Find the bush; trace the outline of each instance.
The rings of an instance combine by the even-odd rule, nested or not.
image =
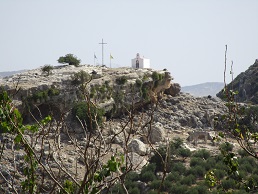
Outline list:
[[[234,180],[232,179],[226,179],[222,180],[222,185],[223,189],[227,190],[231,189],[235,189],[236,184]]]
[[[67,55],[59,57],[58,62],[58,63],[62,63],[63,64],[68,63],[69,65],[73,65],[77,67],[77,65],[78,67],[80,63],[80,59],[79,59],[75,56],[72,54],[67,54]]]
[[[202,158],[206,160],[210,157],[210,152],[208,150],[204,149],[201,149],[197,151],[192,155],[195,157]]]
[[[203,178],[206,172],[204,167],[202,166],[195,166],[191,168],[187,171],[187,173],[185,174],[190,175],[191,174],[195,176],[195,177],[202,178]]]
[[[176,184],[172,184],[170,191],[170,193],[177,194],[186,194],[188,189],[188,186],[179,184],[178,183]]]
[[[159,75],[155,70],[152,74],[152,77],[153,81],[158,81],[159,79]]]
[[[53,69],[53,66],[49,65],[44,65],[41,69],[41,70],[43,73],[47,73],[47,75],[48,77]]]
[[[156,179],[156,177],[154,173],[155,172],[150,171],[146,171],[148,172],[144,172],[142,175],[141,173],[140,180],[147,183]]]
[[[75,105],[72,110],[72,115],[74,120],[78,121],[79,118],[83,123],[84,125],[84,127],[86,127],[90,130],[94,130],[98,127],[97,126],[102,124],[103,120],[104,110],[96,107],[93,105],[88,106],[88,103],[84,102],[80,102]],[[78,120],[77,118],[78,116]]]
[[[232,151],[234,146],[232,146],[234,145],[228,142],[224,142],[226,143],[222,143],[220,146],[220,149],[226,151],[227,152],[231,152]]]
[[[72,85],[78,85],[83,84],[90,81],[91,80],[91,76],[86,72],[82,70],[78,72],[73,74],[71,77],[72,81],[71,80]]]
[[[194,191],[198,191],[195,193],[200,194],[205,194],[210,193],[207,186],[203,185],[197,185],[199,186],[195,186],[192,190],[191,188],[190,192],[187,193],[191,194],[190,193],[192,194],[196,192]],[[192,191],[194,192],[191,192]]]
[[[178,162],[173,164],[172,163],[172,167],[171,171],[181,173],[179,174],[184,174],[186,170],[186,168],[183,163],[179,162],[181,163]]]
[[[239,148],[238,153],[242,158],[250,155],[245,151],[246,150],[240,149]]]
[[[213,169],[216,164],[216,161],[214,157],[211,157],[206,160],[204,165],[206,170],[209,171],[207,170]]]
[[[248,173],[252,173],[254,169],[254,168],[251,164],[247,162],[248,163],[241,164],[239,168],[239,170],[242,170]]]
[[[126,180],[135,181],[139,180],[140,176],[139,174],[133,171],[130,171],[132,172],[127,173],[126,178]]]
[[[139,79],[137,79],[136,82],[136,86],[139,88],[143,87],[142,86],[142,81]]]
[[[180,182],[181,184],[190,186],[196,182],[196,180],[195,176],[191,174],[192,175],[189,175],[183,178],[182,179]]]
[[[119,85],[124,85],[127,81],[127,77],[126,76],[123,76],[116,78],[116,83]]]
[[[191,155],[191,151],[188,149],[183,148],[179,148],[178,151],[178,155],[182,157],[190,157]]]
[[[160,186],[161,182],[161,180],[155,180],[150,183],[150,188],[156,190],[158,190]]]
[[[141,193],[138,187],[133,187],[135,188],[128,189],[128,193],[139,194]]]
[[[172,172],[167,175],[166,180],[173,182],[177,182],[181,180],[181,175],[177,172]]]
[[[220,180],[224,178],[227,174],[225,170],[217,169],[214,171],[215,176]]]
[[[191,158],[190,162],[190,166],[193,167],[198,165],[203,166],[204,166],[205,163],[203,159],[201,158],[194,157],[192,158]]]

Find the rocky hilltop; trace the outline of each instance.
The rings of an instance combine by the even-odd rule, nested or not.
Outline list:
[[[82,71],[91,76],[91,81],[87,84],[86,89],[92,101],[99,106],[104,109],[107,114],[120,115],[121,108],[126,104],[131,104],[133,100],[136,106],[141,106],[152,101],[157,101],[166,89],[166,92],[172,95],[176,95],[180,90],[180,86],[171,82],[172,78],[169,72],[165,71],[157,71],[150,69],[114,68],[86,65],[82,65],[78,67],[71,65],[55,66],[49,75],[43,72],[40,68],[16,74],[11,76],[0,79],[0,85],[13,96],[16,104],[24,116],[28,116],[28,105],[30,105],[30,112],[38,112],[31,110],[31,107],[35,106],[45,114],[43,110],[48,109],[54,113],[54,117],[57,118],[64,110],[72,108],[74,103],[82,100],[82,93],[80,90],[81,85],[73,82],[79,81],[80,77],[74,78],[75,74],[79,75]]]
[[[226,108],[220,98],[196,97],[180,92],[180,85],[171,82],[172,78],[169,72],[149,69],[110,68],[85,65],[80,67],[68,66],[55,67],[49,76],[41,72],[41,69],[32,70],[2,79],[0,83],[14,98],[15,102],[23,113],[28,115],[27,105],[34,106],[43,114],[50,108],[54,113],[55,120],[40,131],[34,134],[26,133],[24,137],[34,150],[35,154],[41,158],[43,167],[51,170],[50,175],[61,178],[69,175],[79,180],[83,179],[86,170],[85,165],[90,163],[89,156],[103,166],[114,153],[124,153],[131,164],[131,168],[137,171],[147,164],[150,157],[155,153],[154,149],[166,144],[177,137],[183,139],[185,147],[193,151],[200,148],[205,148],[214,153],[218,152],[212,139],[218,129],[214,123],[214,116],[225,114]],[[65,119],[61,125],[57,116],[65,109],[70,110],[74,102],[81,101],[80,85],[73,85],[73,75],[82,70],[93,76],[86,88],[90,97],[96,106],[101,106],[108,113],[115,109],[119,115],[110,116],[102,125],[99,133],[91,134],[79,125],[72,124]],[[6,190],[13,191],[8,181],[19,191],[15,185],[19,185],[26,178],[23,173],[25,152],[13,150],[13,142],[14,136],[10,134],[0,134],[0,141],[5,143],[0,165],[0,172],[6,179],[0,179],[1,186]],[[122,106],[133,103],[137,110],[128,114],[123,114]],[[53,184],[47,175],[45,179],[47,185]],[[100,151],[93,154],[94,149]],[[45,187],[46,191],[50,188]]]
[[[240,102],[250,102],[256,104],[258,103],[258,59],[256,59],[255,63],[249,67],[246,71],[239,74],[232,82],[228,84],[228,88],[231,90],[238,91],[238,93],[237,100]],[[217,95],[218,97],[223,98],[223,91],[220,91]]]

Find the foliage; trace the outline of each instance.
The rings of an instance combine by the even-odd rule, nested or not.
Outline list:
[[[95,105],[84,102],[80,102],[76,104],[75,104],[73,108],[72,109],[72,115],[74,120],[78,121],[78,119],[80,120],[87,129],[92,131],[93,130],[97,129],[97,127],[102,125],[103,120],[104,110],[97,107]]]
[[[58,89],[54,88],[49,88],[49,89],[36,92],[31,96],[28,96],[27,99],[29,101],[34,100],[32,101],[37,102],[39,100],[41,103],[43,100],[47,100],[49,96],[50,97],[57,96],[61,93],[60,92]]]
[[[143,83],[142,82],[140,79],[137,79],[136,82],[136,87],[141,88]]]
[[[58,63],[62,63],[63,64],[68,63],[69,65],[73,65],[77,67],[77,65],[78,67],[80,63],[80,59],[78,59],[75,55],[71,54],[67,54],[64,56],[59,57],[58,62]]]
[[[127,82],[128,78],[126,76],[123,76],[116,78],[116,83],[119,85],[123,85]]]
[[[53,66],[49,65],[44,65],[41,69],[42,72],[47,74],[48,77],[53,69]]]
[[[199,149],[201,150],[197,150],[193,155],[193,157],[201,158],[205,160],[207,160],[210,156],[210,152],[205,149]]]
[[[86,72],[82,70],[78,72],[73,74],[71,77],[72,80],[71,81],[72,85],[84,85],[82,84],[87,83],[91,81],[91,76]]]

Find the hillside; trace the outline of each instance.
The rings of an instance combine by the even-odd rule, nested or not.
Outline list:
[[[208,95],[212,96],[216,96],[217,93],[224,87],[224,83],[220,82],[205,82],[207,83],[196,84],[198,85],[185,86],[181,88],[181,91],[187,93],[189,93],[194,96],[208,96]]]
[[[214,123],[214,117],[224,115],[227,109],[222,101],[218,98],[196,97],[186,93],[180,92],[180,85],[172,82],[173,79],[169,72],[150,69],[112,68],[83,65],[77,67],[64,65],[54,68],[49,76],[37,69],[31,70],[2,79],[0,85],[8,91],[10,95],[14,97],[14,103],[22,113],[27,124],[32,125],[23,135],[22,139],[28,144],[37,158],[38,168],[37,179],[41,181],[43,186],[39,185],[42,193],[49,193],[52,189],[58,191],[57,184],[62,185],[65,179],[77,184],[84,179],[91,181],[95,177],[100,174],[99,169],[107,170],[105,164],[113,165],[115,161],[122,161],[123,166],[128,172],[133,171],[139,173],[160,147],[164,146],[176,138],[182,139],[182,149],[193,152],[200,149],[208,149],[213,156],[219,153],[218,147],[221,142],[215,144],[213,140],[220,127]],[[21,191],[19,186],[26,178],[24,171],[26,164],[23,158],[26,154],[26,149],[22,149],[13,151],[14,138],[17,142],[17,137],[9,133],[0,133],[0,140],[4,143],[0,166],[0,171],[5,178],[0,180],[3,191],[13,192],[14,190]],[[110,180],[119,180],[118,175],[122,177],[126,171],[120,169],[118,164],[119,170],[114,173],[107,174],[100,182],[96,181],[99,186],[113,184]],[[97,121],[97,111],[93,116],[88,107],[83,107],[81,103],[87,101],[91,109],[100,108],[104,110],[104,118]],[[81,83],[76,79],[74,75],[92,75],[92,79]],[[142,193],[149,193],[150,189],[146,182],[142,182]],[[35,119],[39,121],[50,114],[53,120],[35,123]],[[182,158],[184,165],[189,169],[189,161]],[[74,117],[79,115],[87,115],[79,121]],[[86,122],[91,114],[94,130],[91,123]],[[35,130],[35,124],[40,130]],[[235,144],[234,149],[240,148]],[[81,74],[82,70],[88,74]],[[12,83],[18,83],[17,87]],[[126,160],[121,159],[122,155]],[[231,139],[231,143],[236,143]],[[79,105],[79,109],[75,109]]]
[[[238,91],[237,100],[237,101],[242,102],[250,102],[254,104],[258,104],[258,59],[256,59],[255,63],[249,67],[246,71],[239,74],[232,82],[228,84],[228,88],[231,90]],[[217,95],[218,97],[223,98],[223,93],[221,90]]]

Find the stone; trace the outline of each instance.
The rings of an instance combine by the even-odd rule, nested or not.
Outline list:
[[[151,130],[149,129],[148,129],[150,141],[151,143],[155,143],[163,141],[165,138],[165,130],[161,124],[162,123],[156,123],[156,124],[152,126]]]
[[[132,152],[128,154],[129,159],[129,163],[130,161],[133,167],[133,169],[136,168],[136,171],[140,172],[139,171],[149,162],[142,156],[141,156],[138,154],[134,152]]]
[[[171,84],[171,85],[169,89],[166,89],[164,93],[172,96],[176,96],[180,93],[181,89],[181,87],[179,83],[175,83]]]
[[[134,152],[142,156],[146,155],[146,145],[141,141],[137,139],[133,139],[128,145],[128,149],[130,152]]]

